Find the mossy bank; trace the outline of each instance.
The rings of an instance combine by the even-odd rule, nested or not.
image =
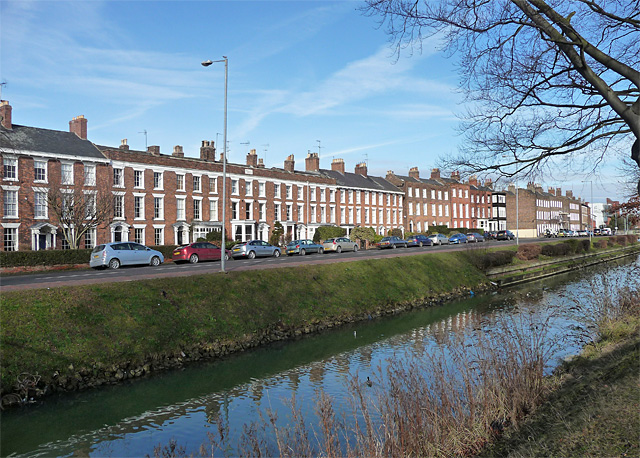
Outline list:
[[[179,365],[189,361],[212,357],[374,316],[379,316],[418,306],[440,303],[491,286],[484,273],[473,266],[462,251],[322,265],[204,275],[175,278],[3,293],[0,299],[2,393],[16,391],[16,379],[20,373],[37,374],[42,377],[37,390],[26,395],[40,395],[43,391],[80,389],[144,375],[151,371]]]

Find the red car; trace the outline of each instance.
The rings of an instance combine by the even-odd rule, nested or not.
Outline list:
[[[221,249],[217,246],[208,242],[195,242],[188,245],[180,246],[175,249],[172,256],[172,260],[176,263],[186,262],[195,263],[207,260],[221,260]],[[231,259],[231,252],[226,249],[225,260]]]

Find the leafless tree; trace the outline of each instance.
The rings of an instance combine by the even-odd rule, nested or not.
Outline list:
[[[553,159],[565,158],[572,169],[583,168],[594,170],[618,148],[631,149],[631,160],[640,168],[640,71],[640,2],[635,0],[365,0],[364,12],[379,17],[397,48],[420,46],[426,37],[437,35],[444,37],[444,46],[449,55],[460,54],[461,87],[466,95],[464,119],[461,126],[465,140],[462,151],[455,157],[444,161],[445,165],[473,173],[497,172],[505,176],[538,172],[559,162]]]
[[[53,187],[46,192],[46,201],[51,219],[58,223],[62,232],[62,237],[68,242],[70,249],[78,249],[83,238],[87,232],[110,221],[113,217],[114,205],[114,197],[108,188],[100,187],[93,189],[78,184],[73,186],[63,187]]]

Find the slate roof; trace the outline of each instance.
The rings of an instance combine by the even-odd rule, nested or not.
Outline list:
[[[98,159],[107,160],[101,152],[94,144],[87,140],[81,139],[75,133],[17,125],[13,125],[11,130],[3,128],[0,129],[0,151],[7,153],[19,153],[23,152],[36,153],[51,154],[76,158]]]
[[[338,186],[342,186],[354,188],[368,189],[378,191],[384,191],[400,193],[403,191],[382,177],[366,176],[354,173],[346,172],[343,174],[337,171],[322,169],[319,171],[326,176],[335,179]]]

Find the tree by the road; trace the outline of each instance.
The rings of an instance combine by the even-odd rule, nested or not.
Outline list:
[[[46,193],[46,201],[51,221],[59,223],[59,230],[71,249],[77,249],[87,232],[109,222],[114,217],[114,196],[106,187],[101,186],[94,190],[87,189],[80,184],[67,187],[52,187]]]
[[[465,169],[470,172],[496,171],[508,176],[530,172],[557,164],[552,158],[566,158],[574,171],[579,168],[593,169],[622,148],[640,168],[640,71],[640,2],[636,0],[426,0],[366,0],[366,13],[379,17],[399,49],[421,44],[426,37],[436,35],[444,38],[446,51],[460,55],[461,86],[465,93],[467,111],[462,127],[466,141],[459,156],[445,161],[445,166]]]

